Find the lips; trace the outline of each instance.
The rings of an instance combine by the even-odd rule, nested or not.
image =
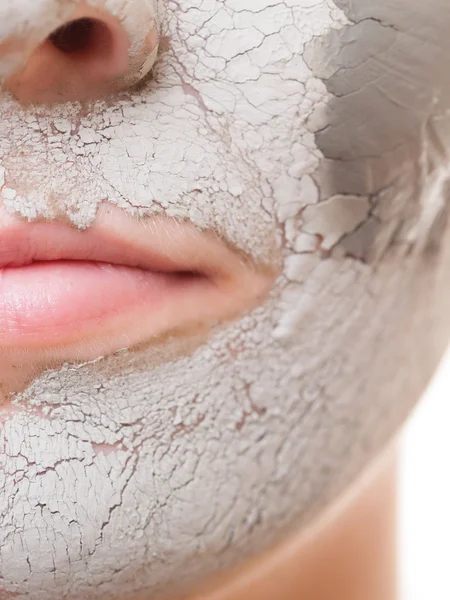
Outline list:
[[[2,351],[62,349],[66,360],[77,358],[86,360],[149,341],[170,332],[230,319],[258,303],[266,294],[273,280],[273,274],[267,270],[258,268],[229,248],[212,232],[201,233],[192,225],[157,216],[147,220],[135,219],[116,208],[104,205],[93,226],[84,231],[56,222],[25,223],[0,212],[0,347]]]

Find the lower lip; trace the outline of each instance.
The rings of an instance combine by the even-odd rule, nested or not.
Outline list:
[[[69,344],[81,340],[91,339],[109,332],[113,335],[117,334],[118,321],[125,321],[129,324],[130,319],[146,319],[146,323],[140,323],[140,335],[145,327],[148,337],[159,334],[160,318],[164,314],[164,321],[168,319],[167,306],[176,304],[176,299],[181,300],[183,293],[195,283],[204,278],[187,275],[143,271],[139,269],[102,263],[69,261],[40,262],[18,268],[0,268],[0,348],[35,348]],[[120,334],[115,341],[121,346]]]

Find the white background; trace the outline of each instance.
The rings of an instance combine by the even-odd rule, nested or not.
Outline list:
[[[425,396],[407,426],[403,436],[400,476],[399,537],[401,600],[450,600],[450,396],[450,350],[443,361]]]

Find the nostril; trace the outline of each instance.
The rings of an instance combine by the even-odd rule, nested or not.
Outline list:
[[[98,60],[111,65],[113,70],[125,70],[128,65],[128,47],[129,43],[124,33],[112,28],[105,22],[96,18],[80,18],[68,22],[57,29],[49,35],[48,42],[57,50],[73,61],[79,61],[88,64],[95,64]]]
[[[97,46],[96,37],[101,37],[103,41],[109,32],[107,26],[99,20],[95,20],[91,18],[81,18],[69,22],[63,25],[50,34],[49,39],[55,48],[60,51],[67,54],[73,54],[84,55],[95,50]]]
[[[61,55],[65,62],[65,67],[70,75],[71,69],[82,70],[92,83],[101,83],[105,78],[122,76],[128,69],[128,54],[129,40],[123,31],[115,23],[111,26],[97,18],[84,17],[67,22],[49,35],[45,43]]]
[[[66,22],[58,26],[28,50],[26,38],[22,38],[24,60],[4,79],[4,87],[13,93],[20,102],[27,104],[62,102],[73,100],[87,100],[101,97],[130,85],[142,77],[144,66],[147,72],[155,60],[158,44],[158,36],[155,19],[143,13],[142,18],[142,32],[125,28],[124,23],[105,9],[91,7],[83,2]],[[105,0],[100,0],[99,5],[105,4]],[[141,23],[136,17],[135,22]]]

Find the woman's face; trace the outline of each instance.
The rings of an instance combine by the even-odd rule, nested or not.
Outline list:
[[[0,50],[7,89],[0,94],[0,355],[0,597],[37,600],[53,598],[113,599],[168,592],[245,558],[310,520],[338,495],[392,436],[423,389],[447,341],[449,288],[447,218],[449,102],[450,13],[445,0],[378,0],[239,0],[140,0],[84,4],[62,0],[16,0],[0,6]],[[126,86],[116,94],[101,88],[100,100],[85,100],[100,84],[69,62],[47,86],[39,60],[17,68],[27,41],[41,40],[72,16],[105,9],[112,28],[121,26],[131,40]],[[156,30],[160,31],[159,55],[151,76],[147,72],[155,56]],[[72,102],[54,103],[57,94],[73,94]]]

